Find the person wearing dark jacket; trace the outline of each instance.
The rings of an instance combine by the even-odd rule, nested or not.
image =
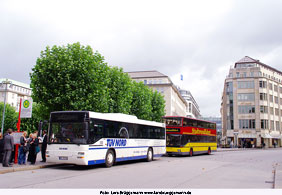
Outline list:
[[[32,134],[32,139],[30,141],[30,145],[29,150],[30,160],[31,164],[35,164],[37,155],[36,147],[37,148],[39,144],[39,141],[36,135],[37,134]]]
[[[11,157],[12,152],[14,149],[14,139],[12,135],[11,135],[13,131],[11,130],[13,129],[9,129],[7,130],[8,134],[6,136],[5,134],[4,141],[4,151],[3,162],[2,160],[3,167],[9,167],[9,161]]]
[[[42,160],[41,162],[46,162],[46,156],[47,142],[47,133],[46,135],[47,131],[45,130],[43,130],[43,138],[41,150]]]

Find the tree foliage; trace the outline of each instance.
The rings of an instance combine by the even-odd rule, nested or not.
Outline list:
[[[13,107],[9,104],[6,103],[5,112],[4,126],[3,131],[4,132],[8,129],[10,128],[14,130],[16,129],[16,125],[18,120],[18,115],[14,107]],[[2,119],[3,115],[4,103],[2,102],[0,102],[0,129],[2,126]]]
[[[130,78],[121,68],[115,67],[109,67],[104,61],[104,57],[96,51],[95,54],[90,46],[82,46],[79,42],[65,46],[60,46],[46,47],[37,60],[32,73],[30,74],[31,80],[31,86],[33,89],[33,101],[39,103],[42,111],[48,114],[53,111],[76,110],[88,110],[98,112],[110,112],[132,114],[142,119],[160,121],[164,113],[164,101],[162,96],[156,92],[154,92],[147,86],[142,83],[133,82]],[[42,114],[41,117],[48,117]]]
[[[45,120],[43,119],[48,119],[49,115],[49,113],[45,112],[44,109],[40,104],[33,102],[32,109],[32,117],[30,118],[22,118],[21,121],[21,126],[20,130],[23,131],[27,131],[28,135],[29,134],[37,130],[38,130],[38,128],[39,122]]]

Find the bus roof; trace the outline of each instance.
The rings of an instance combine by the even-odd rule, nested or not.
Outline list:
[[[205,122],[212,123],[216,124],[217,123],[209,121],[197,119],[196,118],[192,118],[181,116],[165,116],[162,118],[185,118],[193,120],[201,121]]]
[[[165,128],[165,125],[166,124],[153,121],[143,120],[139,119],[135,116],[121,113],[103,113],[88,111],[56,111],[58,112],[53,112],[50,114],[55,113],[64,113],[68,112],[69,113],[74,112],[72,113],[79,112],[88,112],[90,118],[94,118],[98,119],[107,120],[113,121],[130,123],[147,125],[154,126],[162,127]]]

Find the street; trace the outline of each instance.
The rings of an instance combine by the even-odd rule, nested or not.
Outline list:
[[[78,167],[80,166],[65,165],[41,169],[0,174],[0,188],[42,188],[46,189],[53,188],[57,189],[64,188],[93,188],[97,189],[108,188],[117,189],[126,188],[135,189],[133,188],[176,189],[258,189],[273,189],[274,169],[282,165],[282,148],[260,150],[262,149],[255,149],[232,151],[216,152],[209,155],[202,155],[190,157],[163,157],[152,162],[138,161],[120,163],[110,168],[105,168],[104,166]]]

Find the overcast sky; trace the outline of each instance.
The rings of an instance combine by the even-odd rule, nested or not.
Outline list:
[[[245,56],[249,56],[282,71],[282,1],[274,0],[208,0],[162,1],[152,0],[148,1],[120,0],[107,1],[81,0],[74,1],[66,0],[50,0],[46,1],[34,0],[0,0],[0,78],[8,78],[30,84],[29,74],[37,59],[46,46],[63,45],[70,43],[79,42],[84,45],[89,45],[103,55],[108,65],[121,67],[126,71],[133,71],[156,70],[169,76],[175,84],[191,91],[199,106],[203,116],[220,116],[220,106],[224,80],[231,66]],[[180,81],[180,74],[184,75],[184,81]]]

